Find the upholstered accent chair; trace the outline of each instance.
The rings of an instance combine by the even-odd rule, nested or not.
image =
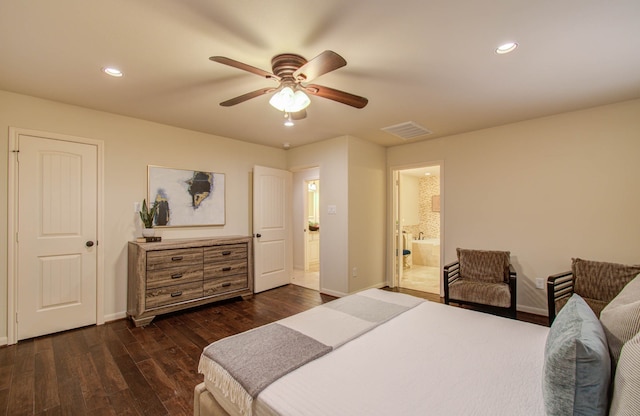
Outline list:
[[[640,273],[640,265],[628,265],[606,262],[592,261],[573,257],[571,270],[549,276],[547,280],[547,295],[549,318],[549,325],[552,324],[557,314],[574,292],[582,297],[598,317],[605,306],[611,302],[625,286],[629,282]]]
[[[517,276],[515,270],[510,262],[510,251],[471,250],[458,248],[457,252],[458,260],[454,262],[444,266],[444,281],[445,303],[449,304],[451,302],[463,305],[467,305],[516,319],[516,282]]]

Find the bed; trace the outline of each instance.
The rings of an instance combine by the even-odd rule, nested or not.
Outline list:
[[[427,301],[403,294],[376,289],[370,289],[319,306],[275,323],[329,347],[328,351],[309,346],[310,356],[292,364],[263,388],[246,387],[255,393],[255,398],[245,392],[239,395],[229,386],[237,381],[222,369],[224,377],[220,377],[220,367],[210,350],[222,341],[217,341],[205,349],[200,360],[199,371],[204,374],[204,382],[195,388],[194,415],[254,415],[258,416],[289,415],[493,415],[545,415],[542,386],[545,344],[550,328]],[[252,331],[231,337],[232,347],[235,351],[265,338],[262,333]],[[269,365],[264,363],[254,363],[240,359],[245,367]],[[267,346],[271,351],[279,347]]]

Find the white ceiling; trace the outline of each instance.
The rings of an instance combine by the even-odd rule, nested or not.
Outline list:
[[[410,120],[434,132],[412,142],[640,97],[640,0],[393,0],[296,0],[108,0],[3,0],[0,4],[0,89],[275,147],[290,143],[292,147],[342,135],[352,135],[390,147],[407,142],[380,129]],[[273,81],[208,60],[211,55],[222,55],[271,72],[270,59],[279,53],[297,53],[310,59],[329,48],[346,58],[347,66],[318,78],[313,82],[369,98],[368,106],[360,110],[312,95],[307,118],[285,128],[281,114],[268,105],[268,96],[259,97],[233,107],[220,107],[218,103],[250,91],[276,85]],[[496,55],[493,49],[507,41],[517,41],[521,47],[509,55]],[[126,75],[119,79],[106,77],[99,69],[110,64],[121,68]]]

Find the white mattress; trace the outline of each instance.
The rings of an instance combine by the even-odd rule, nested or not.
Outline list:
[[[332,352],[282,377],[260,393],[254,403],[253,414],[258,416],[287,415],[295,416],[414,415],[525,415],[530,416],[545,415],[541,389],[544,347],[549,328],[431,302],[424,303],[383,324]],[[207,388],[221,401],[212,387],[207,382]],[[230,414],[236,413],[226,405]]]

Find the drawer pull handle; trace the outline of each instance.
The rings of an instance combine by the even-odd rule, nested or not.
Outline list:
[[[173,261],[181,261],[183,258],[183,256],[175,256],[170,259]]]
[[[223,282],[222,287],[227,287],[231,286],[231,283],[229,282],[225,283],[224,284]]]
[[[222,268],[222,271],[229,271],[233,268],[229,267],[226,267]]]
[[[172,280],[173,279],[177,279],[182,277],[184,275],[181,273],[178,273],[171,275]]]
[[[230,255],[231,253],[231,251],[223,251],[222,254],[224,256]]]
[[[171,297],[177,297],[182,295],[182,291],[177,291],[179,292],[175,292],[171,293]]]

